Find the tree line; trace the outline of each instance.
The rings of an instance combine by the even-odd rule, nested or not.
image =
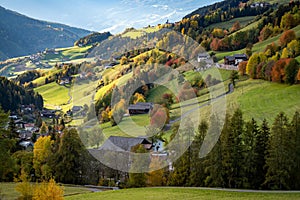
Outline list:
[[[36,106],[36,108],[41,110],[43,107],[43,100],[42,96],[37,93],[36,93],[31,89],[27,89],[22,86],[20,86],[4,77],[0,77],[0,104],[5,111],[16,111],[21,108],[21,105],[31,105],[31,104]]]
[[[209,122],[202,121],[196,131],[192,125],[180,133],[179,138],[191,138],[191,144],[179,159],[172,163],[173,169],[167,168],[151,171],[167,161],[154,156],[146,161],[134,160],[131,166],[133,171],[138,165],[133,163],[145,162],[149,169],[150,173],[125,173],[108,168],[92,157],[85,148],[76,129],[65,129],[62,136],[49,128],[48,136],[40,137],[35,144],[33,151],[21,151],[16,148],[16,138],[10,137],[10,130],[5,128],[8,121],[8,114],[1,110],[0,115],[0,127],[1,131],[0,140],[0,163],[0,175],[1,181],[21,180],[23,176],[32,181],[55,180],[62,183],[81,184],[94,184],[115,185],[106,181],[108,177],[116,181],[123,177],[122,187],[163,186],[181,186],[238,188],[257,189],[300,189],[300,178],[299,174],[300,162],[300,115],[297,111],[290,120],[283,111],[276,116],[271,127],[265,119],[260,125],[255,119],[245,121],[241,110],[237,109],[232,116],[226,115],[223,129],[219,130],[219,119],[213,115]],[[215,134],[216,130],[222,132],[211,152],[203,158],[199,156],[201,146],[206,135]],[[179,126],[175,124],[172,128],[173,132],[169,140],[180,146],[174,140]],[[132,151],[141,153],[147,151],[140,145],[132,148]],[[98,131],[98,135],[91,138],[100,137],[102,133]]]
[[[300,189],[299,171],[300,161],[300,150],[299,146],[300,138],[300,113],[296,111],[293,117],[290,121],[285,113],[279,113],[276,117],[271,128],[265,119],[260,126],[255,119],[248,121],[244,121],[242,112],[238,108],[233,115],[226,117],[224,126],[219,139],[211,152],[204,158],[199,157],[200,147],[204,140],[205,134],[213,134],[208,132],[208,123],[202,122],[199,126],[195,139],[190,147],[179,160],[174,163],[174,171],[170,173],[169,184],[175,186],[198,186],[213,187],[236,188],[259,189]],[[218,126],[218,120],[213,116],[209,124],[212,126]]]

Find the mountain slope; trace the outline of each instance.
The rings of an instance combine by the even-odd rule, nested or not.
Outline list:
[[[76,40],[91,33],[90,31],[85,30],[64,25],[60,24],[37,20],[33,19],[12,11],[6,9],[0,6],[0,50],[0,60],[12,57],[21,56],[31,54],[45,49],[46,48],[54,48],[59,47],[72,46]]]

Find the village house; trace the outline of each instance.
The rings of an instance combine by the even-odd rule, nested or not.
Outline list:
[[[201,61],[205,61],[209,59],[210,59],[210,57],[208,53],[200,53],[199,52],[198,57],[197,59],[200,64]]]
[[[41,113],[41,117],[50,118],[54,118],[55,116],[55,111],[51,110],[44,109]]]
[[[270,7],[272,5],[270,3],[266,2],[257,2],[250,5],[251,8],[263,7],[262,8],[266,7]]]
[[[128,108],[129,114],[132,115],[145,114],[149,114],[149,113],[153,108],[154,107],[153,103],[149,103],[149,102],[144,103],[138,102],[140,103],[130,105]]]
[[[142,145],[143,145],[145,149],[150,150],[152,149],[152,143],[145,138],[139,137],[126,137],[114,136],[110,136],[98,150],[103,151],[103,150],[108,151],[126,151],[130,152],[132,149],[134,147],[141,144]]]
[[[225,56],[224,59],[224,64],[227,65],[236,65],[234,66],[240,65],[238,64],[244,61],[247,61],[248,59],[247,55],[243,54],[236,54],[233,56]]]

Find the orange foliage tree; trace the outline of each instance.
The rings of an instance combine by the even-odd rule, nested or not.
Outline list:
[[[285,79],[285,67],[287,66],[291,59],[281,59],[279,60],[275,63],[275,64],[272,69],[272,81],[274,82],[283,83]]]
[[[282,48],[287,46],[287,44],[296,39],[296,34],[294,30],[288,30],[284,32],[279,39],[279,44],[280,44]]]

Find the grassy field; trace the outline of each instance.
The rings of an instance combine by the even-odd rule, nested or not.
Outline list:
[[[44,100],[44,104],[46,108],[48,108],[52,109],[56,106],[62,106],[67,105],[70,98],[68,94],[70,89],[64,86],[61,86],[54,82],[49,84],[41,86],[35,89],[35,91],[42,95]]]
[[[159,30],[160,29],[156,26],[157,27],[149,27],[141,29],[129,31],[124,34],[122,34],[122,37],[129,37],[133,39],[135,39],[142,36],[146,33],[150,33],[155,32]]]
[[[102,98],[104,94],[112,88],[113,88],[114,85],[116,85],[120,86],[126,83],[133,75],[133,73],[129,73],[116,80],[105,86],[98,90],[96,94],[95,93],[95,98],[96,100]]]
[[[217,191],[204,189],[174,188],[142,188],[140,189],[130,189],[114,191],[108,191],[99,193],[95,193],[85,194],[68,197],[65,199],[80,200],[87,200],[106,199],[121,200],[125,199],[129,200],[133,199],[135,200],[139,199],[148,200],[172,200],[176,199],[181,200],[181,199],[190,200],[204,200],[208,199],[212,200],[216,199],[231,200],[250,200],[254,199],[267,200],[280,200],[291,199],[291,200],[300,198],[300,193],[291,194],[277,193],[262,193],[240,192]]]
[[[272,124],[277,114],[281,112],[285,112],[290,119],[291,119],[296,111],[300,111],[300,85],[296,85],[290,86],[289,85],[273,83],[260,80],[245,80],[237,83],[237,87],[233,93],[226,96],[226,112],[232,114],[235,109],[239,108],[243,111],[243,115],[245,120],[250,120],[253,118],[260,123],[265,119],[271,124]],[[200,111],[191,113],[189,116],[192,119],[198,116],[199,112],[201,114],[200,118],[208,120],[208,118],[212,112],[212,106],[208,105],[200,109]],[[172,115],[176,117],[180,116],[180,112],[185,112],[192,109],[197,107],[199,105],[195,105],[187,108],[177,108],[176,109],[176,105],[172,111]],[[209,99],[211,94],[207,94],[198,98],[198,101],[201,102]],[[215,108],[216,108],[223,105],[216,105]],[[200,105],[206,103],[206,102],[198,104]]]
[[[241,27],[246,27],[251,21],[255,19],[255,17],[253,16],[248,16],[246,17],[236,18],[226,22],[218,23],[208,26],[206,29],[212,29],[216,28],[227,29],[229,30],[234,24],[234,23],[239,22]]]
[[[273,122],[276,115],[280,112],[284,111],[291,119],[295,112],[296,111],[300,111],[300,85],[295,85],[291,86],[282,84],[271,83],[263,81],[257,80],[252,81],[246,81],[238,85],[237,89],[233,95],[237,97],[237,102],[239,106],[243,111],[245,116],[248,120],[252,117],[261,122],[265,117],[269,122]]]
[[[16,184],[16,183],[0,183],[0,199],[3,200],[9,200],[16,199],[21,195],[15,190]],[[72,198],[74,194],[75,195],[87,193],[88,193],[92,192],[86,188],[78,186],[64,185],[64,194],[65,196],[69,196],[69,198]]]
[[[123,118],[122,122],[117,126],[112,127],[110,122],[101,124],[101,127],[103,132],[107,138],[110,136],[131,136],[135,137],[139,136],[143,136],[146,134],[145,131],[145,126],[149,125],[150,119],[149,120],[149,115],[145,114],[147,115],[137,115]],[[130,134],[130,135],[127,134],[131,133]]]

